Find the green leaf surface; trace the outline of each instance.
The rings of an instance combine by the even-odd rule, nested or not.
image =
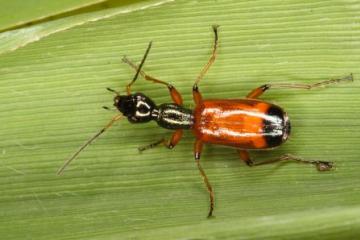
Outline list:
[[[71,11],[86,7],[103,2],[106,2],[106,0],[66,0],[58,1],[36,0],[28,0],[26,1],[2,1],[0,11],[1,20],[0,25],[0,31],[20,26],[26,24],[30,24],[31,22],[38,21]]]
[[[176,1],[132,1],[110,7],[68,15],[10,31],[0,33],[0,154],[0,235],[2,239],[265,239],[354,239],[360,235],[360,180],[359,176],[360,110],[360,84],[358,80],[360,61],[360,33],[359,14],[360,4],[356,1],[264,1],[191,1],[180,0]],[[273,151],[251,152],[252,156],[259,161],[289,153],[307,158],[334,161],[336,169],[320,173],[312,166],[293,163],[268,165],[250,168],[240,161],[234,149],[211,145],[206,145],[202,154],[202,164],[215,190],[216,196],[215,219],[207,219],[208,196],[193,159],[193,136],[190,130],[172,151],[159,147],[140,154],[136,148],[170,135],[171,131],[159,128],[156,123],[134,125],[123,119],[87,149],[69,167],[63,176],[56,176],[56,171],[71,154],[88,138],[105,125],[114,114],[100,107],[113,105],[113,95],[104,89],[110,87],[125,93],[125,86],[133,76],[133,71],[120,61],[124,54],[139,62],[149,41],[153,40],[153,46],[144,68],[146,72],[172,84],[182,93],[186,107],[193,107],[191,89],[194,81],[209,57],[213,40],[212,24],[219,24],[220,47],[217,60],[201,83],[200,88],[204,98],[241,98],[254,88],[267,83],[312,83],[353,73],[355,81],[312,90],[296,90],[276,89],[270,90],[261,98],[281,105],[288,112],[292,123],[292,135],[289,141]],[[132,90],[146,93],[158,103],[170,102],[167,88],[139,79]]]
[[[81,9],[77,11],[71,11],[55,17],[53,21],[46,21],[41,24],[30,24],[30,27],[24,28],[16,29],[0,34],[0,54],[15,50],[25,46],[30,43],[37,41],[52,34],[67,30],[90,22],[97,21],[115,16],[121,14],[125,14],[161,5],[172,1],[174,0],[158,0],[140,1],[138,2],[129,0],[120,2],[115,0],[111,1],[107,1],[106,4],[98,4]]]

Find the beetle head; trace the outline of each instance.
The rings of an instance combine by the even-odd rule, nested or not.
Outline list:
[[[155,103],[148,97],[141,93],[137,93],[129,95],[119,95],[115,96],[114,101],[114,106],[125,116],[126,116],[131,123],[140,123],[147,122],[153,119],[153,111],[156,107]]]

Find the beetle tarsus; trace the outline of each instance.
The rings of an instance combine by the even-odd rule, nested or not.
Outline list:
[[[333,164],[332,162],[320,161],[316,161],[315,164],[318,171],[328,171],[332,169],[333,168]]]
[[[163,138],[153,143],[140,147],[138,147],[139,152],[143,152],[144,151],[155,147],[165,142],[165,138],[164,140]]]

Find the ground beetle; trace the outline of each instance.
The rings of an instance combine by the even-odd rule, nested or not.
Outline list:
[[[243,99],[203,99],[199,90],[198,85],[216,58],[218,46],[218,26],[213,26],[214,38],[214,44],[211,56],[194,83],[192,91],[194,101],[196,105],[193,110],[183,107],[183,101],[181,96],[174,86],[146,74],[142,69],[143,65],[152,45],[150,42],[140,64],[136,65],[125,56],[122,60],[136,71],[134,78],[126,87],[127,94],[123,95],[112,89],[107,89],[115,94],[114,105],[120,112],[102,130],[89,140],[62,165],[57,174],[62,174],[67,165],[88,145],[117,121],[126,116],[130,123],[144,123],[153,120],[161,127],[175,131],[169,140],[162,139],[146,146],[140,147],[138,151],[143,151],[161,144],[170,149],[176,146],[183,134],[183,129],[190,129],[195,136],[194,153],[195,161],[209,193],[210,205],[208,217],[212,216],[214,205],[214,191],[200,163],[200,155],[204,143],[226,145],[236,148],[241,159],[249,166],[259,165],[281,161],[293,161],[315,165],[319,171],[326,171],[333,167],[332,162],[307,160],[288,154],[284,155],[278,158],[260,162],[253,162],[249,155],[248,150],[271,149],[280,145],[288,139],[291,128],[288,116],[282,108],[274,104],[257,99],[265,92],[272,88],[288,88],[309,89],[343,81],[353,81],[352,74],[343,78],[327,80],[313,84],[265,84],[253,90]],[[157,105],[148,97],[142,93],[131,93],[131,87],[137,79],[139,74],[146,80],[165,85],[168,89],[173,102]]]

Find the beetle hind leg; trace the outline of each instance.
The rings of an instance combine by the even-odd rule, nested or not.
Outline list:
[[[315,165],[318,171],[327,171],[333,168],[333,163],[331,162],[325,161],[311,160],[307,160],[300,157],[289,154],[287,154],[283,155],[278,158],[266,160],[261,162],[256,162],[252,161],[248,152],[249,151],[243,150],[238,150],[239,155],[242,160],[249,166],[255,166],[269,164],[277,162],[281,162],[294,161],[296,162],[310,164]]]
[[[195,161],[196,163],[200,174],[206,187],[209,194],[209,201],[210,203],[208,215],[207,217],[209,218],[213,217],[213,212],[215,204],[215,194],[213,189],[205,172],[200,163],[200,157],[203,145],[203,142],[200,140],[196,140],[195,144],[194,145],[194,153]]]
[[[334,84],[347,81],[353,81],[353,74],[351,73],[350,75],[340,78],[336,78],[323,81],[311,84],[293,83],[286,83],[270,84],[266,84],[259,87],[251,91],[246,97],[249,98],[255,99],[259,97],[266,91],[270,89],[276,88],[291,89],[302,89],[309,90],[320,87],[323,87],[327,85]]]

